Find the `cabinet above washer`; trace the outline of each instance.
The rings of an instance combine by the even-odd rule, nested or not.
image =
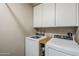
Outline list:
[[[38,5],[33,8],[33,27],[53,27],[55,24],[55,4],[47,3],[42,4]]]

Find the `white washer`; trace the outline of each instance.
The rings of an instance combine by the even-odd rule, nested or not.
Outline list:
[[[45,49],[45,55],[48,56],[79,56],[79,46],[75,41],[71,40],[61,39],[57,38],[53,38],[46,44]]]
[[[47,37],[45,36],[33,35],[35,36],[27,37],[25,39],[25,55],[28,56],[39,56],[40,54],[40,50],[39,41]]]

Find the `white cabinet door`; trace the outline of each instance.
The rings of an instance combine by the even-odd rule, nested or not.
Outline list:
[[[42,4],[39,5],[34,7],[33,10],[33,27],[42,27],[42,21],[43,19],[42,20],[43,16],[43,12],[42,8],[43,10],[42,6],[43,8]]]
[[[74,3],[57,3],[56,6],[56,26],[76,26],[77,24],[77,18],[76,20],[77,16],[77,7],[75,6],[78,6]]]
[[[55,4],[53,3],[46,3],[44,4],[43,5],[43,22],[42,26],[45,27],[51,27],[55,26]]]
[[[77,3],[77,24],[79,27],[79,3]]]
[[[41,4],[34,7],[34,11],[33,22],[33,27],[51,27],[55,26],[55,4],[49,3],[51,4],[47,3],[43,3],[45,4]]]

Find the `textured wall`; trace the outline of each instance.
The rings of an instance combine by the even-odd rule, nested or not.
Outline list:
[[[71,32],[75,33],[75,29],[77,28],[74,27],[55,27],[51,28],[45,28],[37,29],[37,31],[42,31],[48,33],[61,33],[65,34],[66,33]]]

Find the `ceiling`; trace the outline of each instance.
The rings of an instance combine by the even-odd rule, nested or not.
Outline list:
[[[30,3],[33,7],[41,3]]]

